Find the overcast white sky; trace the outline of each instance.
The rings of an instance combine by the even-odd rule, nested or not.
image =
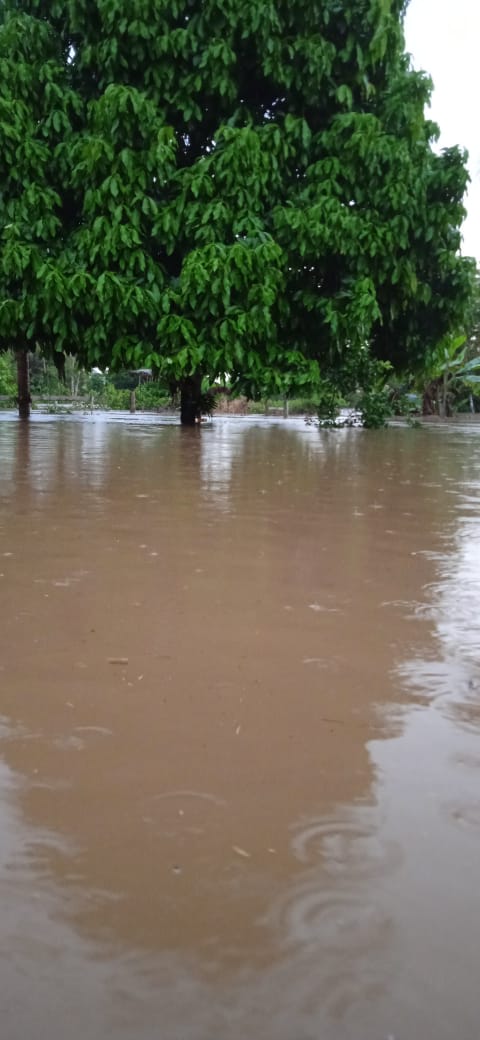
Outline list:
[[[440,147],[458,144],[468,149],[471,182],[467,202],[468,215],[463,230],[463,254],[475,256],[480,265],[480,0],[410,0],[405,23],[405,29],[407,50],[412,54],[415,68],[427,70],[435,84],[431,113],[441,130]]]

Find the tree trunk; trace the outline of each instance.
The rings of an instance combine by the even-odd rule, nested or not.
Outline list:
[[[181,400],[180,414],[182,425],[192,426],[199,422],[201,417],[201,375],[198,373],[195,374],[183,380],[180,386]]]
[[[30,415],[30,407],[31,401],[29,383],[29,375],[28,354],[26,350],[20,349],[16,351],[17,377],[17,396],[19,416],[22,419],[28,419]]]
[[[439,402],[439,414],[441,418],[446,418],[448,413],[448,379],[447,372],[444,372],[441,387],[441,396]]]
[[[65,358],[64,353],[55,351],[53,355],[53,359],[57,372],[59,380],[66,386]],[[74,393],[72,385],[72,394]],[[72,383],[73,385],[73,375],[72,377]]]

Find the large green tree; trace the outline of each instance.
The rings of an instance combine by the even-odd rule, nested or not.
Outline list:
[[[68,217],[65,207],[68,193],[64,189],[65,181],[57,161],[57,150],[62,140],[70,139],[83,103],[69,84],[68,69],[60,38],[53,32],[48,22],[28,17],[19,3],[10,14],[1,9],[0,46],[0,350],[13,349],[16,354],[18,374],[18,400],[20,415],[25,418],[29,415],[28,352],[38,342],[60,362],[60,353],[70,321],[71,299],[74,283],[65,268],[65,243],[69,236]]]
[[[402,0],[199,0],[6,0],[0,54],[12,55],[2,89],[14,97],[15,53],[25,60],[25,27],[38,42],[37,78],[49,67],[55,83],[56,120],[50,96],[25,98],[26,139],[44,145],[44,158],[21,173],[28,188],[32,183],[49,215],[36,247],[39,260],[26,313],[20,281],[12,286],[9,258],[3,264],[2,297],[15,319],[2,334],[42,338],[27,309],[35,306],[53,351],[76,350],[87,363],[114,366],[152,365],[171,386],[182,390],[182,421],[193,422],[198,415],[201,380],[229,373],[234,385],[253,396],[325,384],[347,389],[365,379],[375,358],[392,361],[398,369],[417,363],[426,349],[461,322],[471,282],[471,265],[459,256],[462,201],[467,179],[463,154],[455,148],[439,155],[432,150],[437,128],[425,118],[430,80],[411,70],[404,49]],[[16,159],[10,154],[0,173],[11,194]],[[54,285],[52,310],[45,304],[45,282]]]

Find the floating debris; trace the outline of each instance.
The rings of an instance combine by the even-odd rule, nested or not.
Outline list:
[[[249,852],[238,846],[234,845],[233,847],[232,845],[232,850],[238,855],[244,858],[251,858],[251,854]]]

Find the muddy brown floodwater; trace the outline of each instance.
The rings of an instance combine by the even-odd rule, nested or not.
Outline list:
[[[457,429],[320,432],[299,422],[219,419],[196,432],[144,417],[36,418],[24,426],[7,415],[0,423],[0,897],[0,1008],[2,1040],[451,1040],[479,1040],[480,839],[480,432]]]

